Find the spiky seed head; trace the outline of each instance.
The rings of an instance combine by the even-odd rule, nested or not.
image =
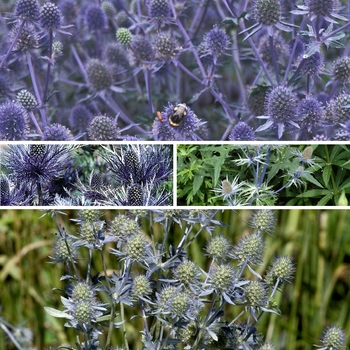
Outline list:
[[[267,290],[264,284],[259,281],[251,281],[248,286],[246,286],[245,290],[244,297],[246,301],[249,306],[258,307],[265,307],[268,299],[267,296]]]
[[[54,245],[54,254],[53,259],[57,262],[66,262],[74,260],[76,257],[76,248],[73,244],[73,243],[72,239],[68,238],[64,238],[59,236],[58,235]]]
[[[345,343],[345,334],[343,330],[338,326],[329,326],[324,332],[321,341],[326,348],[328,350],[338,350],[344,347]]]
[[[149,4],[149,11],[150,17],[158,19],[165,18],[170,16],[170,11],[169,0],[151,0]]]
[[[176,55],[177,51],[177,44],[175,40],[173,39],[171,35],[159,33],[156,38],[154,45],[154,47],[156,54],[156,58],[164,61],[173,59]]]
[[[87,74],[88,80],[93,90],[98,91],[104,90],[108,88],[112,85],[112,76],[110,71],[105,63],[97,59],[90,59],[87,65]]]
[[[36,99],[32,93],[25,89],[23,89],[18,93],[16,97],[18,102],[26,109],[29,110],[35,108],[38,104]]]
[[[269,87],[261,86],[254,86],[249,90],[248,95],[247,103],[250,111],[254,116],[259,116],[264,115],[264,106],[266,99],[266,97],[270,89]]]
[[[35,28],[33,24],[29,23],[23,27],[15,44],[13,48],[13,51],[26,51],[32,49],[37,49],[39,46],[40,37]],[[22,25],[18,21],[11,30],[9,34],[9,38],[12,42],[17,37],[20,25]]]
[[[44,155],[46,151],[46,145],[42,144],[32,144],[30,145],[29,146],[29,153],[31,157],[35,157],[36,158],[40,157]]]
[[[120,135],[118,129],[111,118],[107,116],[95,116],[91,121],[88,127],[88,132],[90,140],[99,141],[110,141],[118,139]]]
[[[115,18],[116,23],[119,28],[123,28],[121,27],[127,28],[131,26],[132,22],[129,17],[125,11],[119,11]]]
[[[83,222],[79,228],[79,235],[81,240],[86,242],[90,244],[94,244],[96,242],[96,238],[95,237],[97,233],[99,228],[95,223],[89,222]]]
[[[183,329],[182,338],[185,344],[193,344],[196,339],[197,336],[199,331],[198,327],[195,321],[192,320],[187,326]]]
[[[118,215],[112,220],[111,225],[111,231],[113,235],[120,236],[125,236],[133,234],[136,232],[138,232],[140,228],[138,224],[135,220],[131,220],[131,219],[124,215]]]
[[[350,94],[344,92],[340,94],[337,97],[331,101],[327,107],[326,114],[326,119],[334,123],[343,123],[343,124],[350,119],[350,108],[347,107],[350,105]]]
[[[150,283],[150,282],[146,276],[144,275],[139,275],[134,278],[133,285],[133,293],[137,296],[145,296],[151,294],[152,290]]]
[[[255,234],[250,234],[240,239],[238,243],[234,248],[234,254],[235,258],[242,262],[248,261],[252,264],[256,265],[262,263],[262,259],[264,251],[264,242],[261,235],[259,233]]]
[[[45,127],[42,137],[42,140],[47,141],[70,141],[74,139],[72,132],[65,126],[57,123],[54,123],[49,126]]]
[[[124,28],[119,28],[116,33],[116,38],[119,43],[123,45],[127,45],[131,43],[132,39],[132,35],[130,31],[128,29]]]
[[[262,209],[254,212],[251,217],[249,222],[250,226],[256,229],[260,232],[263,232],[270,233],[275,229],[276,225],[275,212],[269,209]]]
[[[175,295],[178,293],[176,288],[172,286],[165,286],[161,291],[158,300],[158,304],[162,309],[167,308],[170,304]]]
[[[183,316],[188,310],[190,305],[190,301],[189,297],[187,293],[176,293],[173,298],[171,302],[170,307],[171,312],[177,316]]]
[[[267,95],[265,108],[268,115],[276,122],[286,122],[295,119],[296,112],[297,100],[295,93],[288,87],[281,86],[277,86]]]
[[[271,266],[268,270],[265,279],[266,283],[270,285],[270,286],[274,286],[278,280],[281,283],[291,282],[290,281],[292,278],[294,271],[294,266],[291,258],[290,258],[283,256],[284,257],[279,257],[275,259]]]
[[[273,344],[269,342],[264,344],[258,349],[261,350],[275,350],[275,348]]]
[[[211,238],[206,248],[206,251],[209,256],[215,259],[223,259],[225,260],[228,255],[229,251],[231,248],[231,246],[229,242],[224,236],[220,235],[218,236],[211,237]]]
[[[253,141],[256,139],[254,130],[247,124],[244,122],[238,122],[234,127],[231,132],[229,136],[229,140],[232,141]]]
[[[74,286],[72,290],[71,297],[74,302],[77,302],[83,300],[91,302],[93,302],[94,298],[94,292],[90,285],[87,283],[83,281],[79,282]]]
[[[349,56],[345,56],[337,59],[333,64],[333,79],[337,81],[339,81],[345,84],[350,82],[350,58]]]
[[[259,23],[260,24],[269,26],[274,25],[280,20],[281,14],[281,5],[279,0],[256,0],[254,6],[253,13],[254,11],[254,16],[258,24]]]
[[[303,58],[303,62],[302,71],[304,74],[308,74],[312,76],[315,75],[319,74],[323,68],[323,57],[321,53],[320,52],[316,52],[310,56],[306,58]]]
[[[86,130],[89,123],[91,121],[92,115],[88,108],[82,104],[78,104],[72,108],[69,118],[69,123],[71,128],[76,131],[81,131]]]
[[[204,40],[209,54],[215,57],[218,57],[222,55],[228,49],[229,43],[229,38],[227,34],[221,29],[215,26],[215,27],[205,34]]]
[[[302,151],[301,156],[303,161],[305,162],[309,161],[312,157],[313,152],[313,148],[310,146],[307,147]]]
[[[27,113],[23,106],[17,102],[12,101],[8,101],[0,105],[0,140],[5,141],[26,140],[28,133],[28,126],[29,122]]]
[[[310,13],[311,13],[317,16],[330,16],[335,9],[335,1],[333,0],[306,0],[306,5],[308,6]]]
[[[311,127],[321,123],[324,117],[324,111],[322,106],[318,100],[311,96],[309,96],[300,101],[297,112],[299,118],[301,122],[300,121],[301,126],[306,127]]]
[[[53,3],[48,2],[50,3],[46,3],[41,7],[40,16],[40,21],[41,27],[47,30],[56,30],[60,28],[61,26],[61,14],[59,8]]]
[[[125,167],[134,174],[139,172],[141,167],[141,163],[139,157],[135,151],[131,149],[125,152],[123,156]]]
[[[91,223],[96,222],[99,220],[100,216],[100,211],[95,209],[82,209],[84,210],[79,210],[78,215],[80,220],[84,221],[85,222],[89,222]]]
[[[105,28],[107,24],[107,18],[105,12],[99,7],[101,6],[95,5],[94,4],[89,6],[87,10],[85,15],[85,19],[86,25],[89,31],[96,31],[101,30]]]
[[[212,272],[211,275],[211,281],[213,286],[217,291],[222,292],[226,292],[231,288],[233,279],[234,277],[234,272],[232,268],[229,264],[222,264],[214,267]]]
[[[117,11],[113,3],[105,0],[106,1],[102,1],[101,6],[101,8],[104,12],[107,17],[111,19],[117,14]]]
[[[37,0],[18,0],[16,4],[14,12],[16,16],[21,17],[19,18],[25,19],[29,21],[36,21],[39,19],[40,13],[40,8],[39,4]]]
[[[131,43],[131,45],[133,49],[134,60],[136,65],[138,65],[145,61],[146,62],[152,62],[155,54],[152,46],[148,39],[141,35],[139,35],[134,37]]]
[[[188,285],[194,282],[196,279],[198,271],[198,267],[197,266],[194,262],[190,261],[184,261],[177,267],[175,271],[175,275],[179,282],[185,285]]]
[[[142,187],[138,184],[133,184],[128,188],[127,193],[127,199],[128,205],[133,206],[142,206],[143,204],[144,195]]]
[[[80,324],[90,324],[93,318],[93,307],[91,303],[91,302],[84,300],[79,300],[79,301],[75,303],[74,316],[75,320]]]
[[[134,235],[130,237],[127,241],[126,246],[126,254],[130,259],[134,260],[138,260],[144,258],[145,256],[147,245],[148,244],[146,240],[145,239],[144,235],[140,234],[134,234]]]
[[[125,47],[121,44],[112,42],[107,45],[106,48],[105,52],[105,56],[107,63],[112,64],[116,64],[125,67],[129,65],[129,62]]]

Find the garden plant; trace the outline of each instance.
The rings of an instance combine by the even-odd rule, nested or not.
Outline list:
[[[132,144],[128,145],[101,145],[51,144],[13,144],[0,147],[0,206],[29,206],[33,205],[48,206],[167,206],[172,204],[172,176],[173,170],[171,145]]]
[[[85,0],[60,0],[52,2],[41,0],[4,0],[1,5],[0,30],[0,140],[117,140],[121,139],[160,140],[349,140],[350,126],[349,102],[350,63],[349,50],[349,2],[342,0],[313,0],[297,1],[275,0],[216,1],[200,0],[104,0],[100,2]]]
[[[338,205],[347,206],[350,192],[350,151],[347,145],[287,145],[234,145],[230,144],[212,145],[177,145],[178,164],[177,164],[178,204],[204,206],[208,205],[253,206],[269,205],[310,206]]]
[[[345,212],[289,211],[275,213],[270,210],[244,211],[219,213],[213,210],[152,210],[104,211],[91,209],[76,211],[56,211],[38,212],[29,230],[41,230],[46,224],[53,236],[40,237],[29,244],[27,252],[43,249],[38,263],[46,265],[37,278],[49,279],[43,285],[53,288],[52,292],[38,291],[22,295],[26,300],[32,294],[41,307],[35,317],[45,318],[46,327],[56,330],[51,338],[50,349],[293,349],[309,349],[317,347],[326,350],[344,349],[346,338],[343,330],[348,324],[349,281],[331,274],[332,269],[346,267],[343,263],[349,253],[339,247],[349,243],[349,236],[343,233],[350,216]],[[5,312],[0,318],[1,329],[6,333],[8,349],[29,349],[33,341],[30,324],[19,326],[12,325]],[[299,303],[292,295],[293,285],[312,283],[302,294],[312,293],[313,287],[320,293],[321,305],[315,299],[305,298],[311,306],[316,301],[312,316],[307,313],[301,318],[291,318],[290,324],[285,317],[291,317]],[[322,271],[312,269],[312,256],[304,254],[309,250],[317,253],[330,238],[337,247],[337,254],[329,259],[320,257],[315,267],[323,267]],[[14,260],[3,251],[5,264],[0,279],[9,279],[12,292],[19,288],[12,280],[18,280],[20,271],[12,268],[18,263],[18,257]],[[13,213],[3,211],[0,222],[11,230]],[[279,245],[285,238],[298,242],[298,230],[304,243]],[[306,275],[315,271],[321,285],[320,289]],[[313,241],[322,231],[326,233],[325,241],[318,246]],[[21,211],[22,220],[33,220],[33,212]],[[11,247],[12,239],[1,240],[0,248]],[[302,267],[305,257],[310,263],[308,274]],[[265,328],[267,319],[270,327],[276,327],[273,335]],[[309,338],[317,323],[319,335]],[[295,220],[299,223],[288,229],[289,220]],[[327,313],[332,321],[325,319],[327,304],[332,308]],[[340,229],[334,230],[334,220],[338,221]],[[279,319],[287,328],[278,328]],[[266,334],[261,334],[260,327],[266,329]],[[334,281],[328,285],[324,284],[330,278]],[[9,314],[9,308],[4,303],[3,307]],[[53,241],[51,253],[47,248]],[[338,312],[343,299],[344,308]],[[332,293],[338,293],[335,299],[331,298]],[[45,295],[51,302],[42,300]],[[299,338],[307,334],[309,339]],[[21,268],[26,269],[25,260]],[[318,315],[318,321],[311,322]]]

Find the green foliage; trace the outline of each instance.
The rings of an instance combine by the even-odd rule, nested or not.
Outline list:
[[[177,175],[178,189],[178,203],[182,205],[288,205],[311,206],[338,205],[347,206],[350,190],[350,148],[345,145],[320,145],[304,146],[282,145],[242,146],[226,144],[222,145],[178,145],[178,171]],[[231,194],[226,194],[224,187],[226,178],[230,184],[236,179],[239,187]],[[302,154],[312,147],[311,154]]]

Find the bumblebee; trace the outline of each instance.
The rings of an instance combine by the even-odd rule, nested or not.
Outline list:
[[[180,103],[175,106],[170,116],[169,117],[169,121],[170,125],[174,127],[178,127],[184,120],[187,114],[187,108],[186,104]]]

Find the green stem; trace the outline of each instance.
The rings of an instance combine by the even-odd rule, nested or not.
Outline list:
[[[325,149],[327,161],[327,165],[331,166],[332,164],[329,153],[328,147],[329,146],[325,145]],[[333,193],[335,194],[337,193],[337,189],[334,177],[333,171],[331,171],[331,179],[333,187]]]

